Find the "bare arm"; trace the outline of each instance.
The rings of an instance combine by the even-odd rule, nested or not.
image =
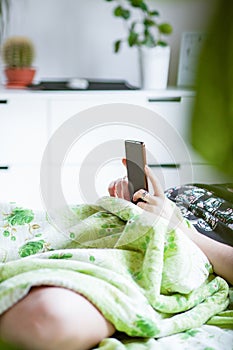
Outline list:
[[[165,197],[162,187],[153,175],[152,171],[147,166],[145,169],[146,174],[153,185],[154,194],[152,195],[148,193],[145,197],[145,190],[140,190],[135,193],[133,198],[135,201],[141,197],[146,202],[138,202],[138,206],[145,210],[152,212],[157,216],[162,216],[170,220],[170,227],[179,227],[203,252],[207,257],[212,265],[215,273],[222,277],[233,285],[233,247],[224,244],[216,241],[198,232],[193,225],[188,226],[182,216],[178,207],[171,204],[171,201]],[[109,191],[110,195],[128,199],[128,192],[126,189],[126,180],[118,179],[109,186]]]
[[[233,247],[227,245],[214,240],[200,233],[192,226],[191,228],[187,227],[183,222],[181,227],[184,233],[202,250],[209,260],[213,267],[215,273],[223,278],[233,285]]]
[[[179,226],[182,230],[203,252],[207,257],[212,265],[215,273],[227,280],[231,284],[233,285],[233,247],[227,245],[219,242],[208,237],[200,233],[195,229],[193,225],[187,225],[185,220],[183,220],[182,216],[178,207],[173,208],[173,213],[172,211],[172,207],[169,202],[170,202],[164,195],[162,190],[159,184],[155,179],[151,170],[146,166],[146,172],[152,184],[154,191],[154,196],[148,195],[151,197],[147,203],[138,203],[138,205],[145,209],[153,212],[156,214],[160,209],[160,214],[170,219],[171,225],[175,226]],[[134,197],[137,198],[137,192]],[[140,189],[139,194],[140,196]]]

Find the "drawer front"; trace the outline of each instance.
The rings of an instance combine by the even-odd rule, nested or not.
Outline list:
[[[91,203],[95,203],[99,197],[108,195],[108,187],[110,183],[117,178],[121,178],[127,174],[125,168],[118,160],[99,168],[94,165],[85,164],[65,165],[61,168],[60,168],[55,165],[50,165],[47,170],[48,177],[47,175],[48,183],[42,181],[44,184],[42,188],[42,195],[44,200],[49,206],[49,208],[58,207],[68,204]],[[54,181],[54,179],[58,179],[58,181]]]
[[[67,204],[90,203],[95,203],[101,196],[108,196],[108,187],[111,182],[126,175],[126,168],[121,164],[120,159],[99,166],[94,164],[82,163],[84,164],[64,164],[61,168],[55,165],[50,164],[48,170],[48,176],[46,176],[47,186],[42,189],[42,191],[52,202],[52,207],[57,205],[59,206]],[[164,190],[173,187],[191,183],[220,183],[230,181],[225,177],[224,177],[211,167],[203,165],[181,165],[178,167],[166,166],[157,167],[151,167],[151,168],[155,176],[161,184]],[[149,182],[149,189],[152,194],[153,192],[153,188]],[[62,203],[60,195],[62,195],[64,199]],[[59,181],[54,181],[54,179],[58,179],[60,177]]]
[[[125,123],[115,114],[114,124],[111,123],[116,107],[113,103],[112,108],[108,103],[109,114],[109,118],[105,124],[100,124],[103,109],[89,109],[88,121],[96,121],[96,126],[87,130],[86,132],[80,132],[82,125],[84,112],[87,116],[87,111],[82,112],[81,107],[85,104],[63,101],[57,102],[51,101],[50,132],[51,136],[56,129],[63,136],[62,127],[64,127],[64,122],[68,121],[73,112],[80,108],[80,113],[76,117],[77,122],[75,128],[70,132],[78,134],[75,142],[71,142],[69,150],[67,150],[66,159],[67,163],[82,163],[87,156],[91,153],[95,154],[95,150],[101,145],[106,145],[107,150],[108,144],[111,140],[121,140],[119,147],[122,151],[119,157],[123,157],[125,153],[123,143],[125,139],[132,139],[144,141],[146,145],[147,151],[148,163],[165,164],[177,164],[190,162],[190,153],[183,139],[183,127],[182,120],[186,118],[182,114],[181,105],[179,105],[176,114],[171,112],[171,108],[167,109],[164,104],[161,108],[154,113],[148,107],[148,105],[140,106],[134,105],[132,109],[128,104],[122,107],[120,112],[125,118]],[[140,126],[137,123],[133,113],[137,109],[143,123],[145,118],[145,124]],[[51,161],[56,163],[57,149],[56,144],[51,151]],[[92,162],[98,163],[98,157],[92,157]],[[172,122],[168,120],[173,114]],[[144,116],[150,114],[150,119]],[[176,120],[180,122],[176,126]],[[127,120],[131,120],[130,124]]]
[[[29,163],[40,163],[47,141],[47,121],[46,117],[47,109],[47,105],[45,100],[32,99],[28,98],[13,98],[15,99],[6,100],[6,104],[0,104],[0,166],[7,166],[12,164]]]
[[[198,154],[197,154],[190,144],[189,138],[190,136],[190,126],[192,111],[194,105],[195,97],[185,97],[155,98],[152,96],[147,98],[147,102],[146,103],[147,107],[153,110],[166,120],[171,126],[174,130],[174,134],[173,137],[177,137],[176,134],[177,134],[181,137],[185,144],[188,150],[191,159],[193,163],[200,163],[204,164],[207,162]],[[170,140],[167,140],[169,145]]]
[[[153,172],[160,182],[164,190],[176,186],[181,186],[185,184],[196,183],[203,183],[207,184],[231,182],[230,178],[220,173],[214,168],[210,166],[204,165],[197,165],[193,164],[191,165],[181,165],[177,168],[167,167],[152,167]]]
[[[50,115],[49,117],[50,121],[50,125],[49,134],[50,136],[67,120],[78,113],[82,111],[98,105],[117,103],[138,104],[144,104],[144,99],[143,95],[135,97],[135,95],[131,94],[126,94],[114,93],[112,94],[88,94],[88,96],[80,95],[75,99],[71,99],[61,100],[54,99],[50,100]]]
[[[0,168],[0,192],[1,202],[15,202],[19,206],[25,206],[29,208],[39,209],[43,208],[41,200],[40,191],[40,166],[12,166],[7,170]]]

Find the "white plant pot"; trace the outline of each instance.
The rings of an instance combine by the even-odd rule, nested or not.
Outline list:
[[[139,49],[139,60],[140,68],[141,88],[146,90],[157,89],[166,89],[167,85],[169,68],[170,58],[170,46],[161,47],[163,46],[157,46],[153,48],[147,48],[143,47]]]

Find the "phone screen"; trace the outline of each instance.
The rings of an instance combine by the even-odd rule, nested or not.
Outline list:
[[[130,197],[131,202],[133,195],[138,189],[143,189],[148,190],[148,185],[146,176],[144,170],[146,163],[146,153],[145,146],[144,142],[131,140],[125,140],[125,148],[126,156],[127,170],[128,182]]]

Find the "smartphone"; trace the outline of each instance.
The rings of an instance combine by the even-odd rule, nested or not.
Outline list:
[[[146,150],[144,142],[132,140],[125,140],[126,165],[127,165],[128,186],[129,188],[130,200],[132,201],[133,194],[139,189],[143,189],[148,190],[148,185],[147,178],[145,174],[144,170],[146,163]]]

